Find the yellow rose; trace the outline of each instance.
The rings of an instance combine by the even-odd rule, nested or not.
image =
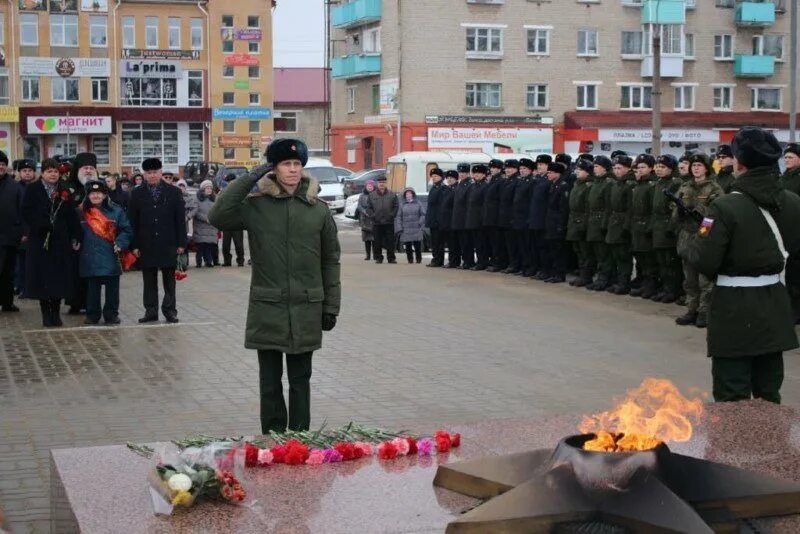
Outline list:
[[[187,506],[192,504],[193,499],[191,494],[187,491],[180,491],[175,494],[172,500],[172,506]]]

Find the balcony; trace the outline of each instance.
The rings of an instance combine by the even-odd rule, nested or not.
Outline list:
[[[381,71],[381,54],[351,55],[332,59],[332,77],[338,79],[345,79],[380,75]]]
[[[755,2],[741,2],[736,6],[735,13],[735,25],[745,27],[768,27],[774,25],[776,20],[776,11],[774,2],[765,2],[761,3]]]
[[[775,57],[766,55],[744,55],[736,54],[735,59],[734,72],[736,77],[751,78],[765,78],[773,75],[775,71]]]
[[[642,24],[685,24],[685,10],[686,4],[685,0],[645,0],[642,4],[641,19]]]
[[[676,78],[683,77],[684,65],[684,58],[681,56],[661,56],[661,76],[664,78]],[[650,55],[642,58],[641,71],[641,77],[652,77],[654,66],[654,56]]]
[[[345,4],[335,7],[332,12],[332,22],[334,27],[341,28],[353,28],[381,20],[382,8],[381,0],[354,0]]]

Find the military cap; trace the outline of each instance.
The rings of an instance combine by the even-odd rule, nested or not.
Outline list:
[[[641,164],[645,164],[649,167],[654,167],[656,161],[654,156],[645,153],[638,155],[635,161],[635,165]]]
[[[733,157],[733,152],[730,145],[726,144],[721,144],[717,149],[717,157]]]
[[[548,172],[555,172],[561,174],[565,173],[567,168],[566,167],[563,163],[557,162],[552,162],[548,164]]]
[[[549,164],[553,162],[553,161],[552,157],[548,154],[541,154],[536,157],[536,163],[542,163]]]
[[[512,168],[519,169],[520,165],[519,161],[515,159],[510,159],[505,161],[505,167],[508,168]]]
[[[618,155],[612,159],[614,165],[621,165],[628,168],[632,167],[633,163],[632,159],[626,155]]]
[[[85,187],[85,191],[87,195],[93,192],[98,192],[106,194],[108,193],[108,190],[106,184],[97,180],[93,180],[86,183]]]
[[[591,174],[593,171],[593,167],[594,163],[588,160],[579,158],[576,163],[576,168],[587,172]]]
[[[690,162],[691,160],[692,153],[690,152],[685,152],[679,159],[678,157],[678,162],[682,162],[685,161]]]
[[[78,170],[85,166],[97,167],[97,158],[95,154],[90,152],[85,152],[79,154],[75,156],[73,163],[74,168],[78,169]]]
[[[555,158],[555,162],[561,163],[565,165],[565,166],[569,166],[570,165],[572,161],[572,157],[568,154],[564,153],[558,153]]]
[[[784,155],[787,153],[792,153],[798,156],[800,156],[800,143],[789,143],[784,151]]]
[[[678,161],[675,157],[669,154],[665,154],[658,157],[656,163],[663,165],[671,169],[675,169],[677,167]]]
[[[699,152],[691,155],[689,160],[691,164],[700,163],[704,165],[709,173],[713,172],[712,171],[712,165],[709,156],[704,153]]]
[[[431,169],[429,175],[431,176],[436,175],[442,177],[444,177],[444,173],[441,168],[436,167]]]
[[[457,171],[460,172],[466,172],[466,173],[470,172],[471,167],[469,163],[459,163],[457,166]]]
[[[592,154],[587,153],[583,153],[579,155],[577,159],[580,160],[585,160],[593,163],[594,157]]]
[[[489,167],[492,168],[502,169],[504,166],[503,161],[498,159],[492,159],[489,163]]]
[[[25,169],[29,169],[36,170],[36,164],[33,160],[27,159],[21,159],[14,162],[14,170],[19,171]]]
[[[519,161],[519,167],[523,167],[527,168],[531,170],[536,170],[536,163],[530,159],[528,158],[521,158]]]
[[[143,161],[141,166],[143,171],[147,171],[160,170],[163,166],[161,160],[158,158],[148,158]]]
[[[308,150],[306,145],[302,140],[287,138],[281,138],[273,141],[267,148],[265,155],[268,162],[274,166],[284,161],[291,160],[299,160],[304,167],[308,161]]]
[[[613,164],[610,158],[604,155],[599,155],[593,158],[593,165],[598,165],[608,170],[612,169]]]
[[[477,173],[488,174],[488,167],[484,164],[477,164],[472,166],[472,171],[473,173]]]
[[[611,153],[610,157],[612,160],[617,157],[620,156],[627,156],[627,154],[625,151],[621,150],[616,150]]]
[[[774,134],[770,132],[757,127],[744,127],[737,132],[731,144],[732,151],[735,157],[741,164],[750,169],[758,167],[764,167],[774,165],[780,158],[783,153],[779,143]]]
[[[457,179],[458,177],[458,172],[454,170],[447,170],[445,174],[446,178],[452,178]]]

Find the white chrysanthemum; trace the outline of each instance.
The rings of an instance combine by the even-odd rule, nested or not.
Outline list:
[[[168,481],[168,485],[171,490],[176,491],[189,491],[192,486],[192,481],[190,477],[184,474],[179,473],[171,476]]]

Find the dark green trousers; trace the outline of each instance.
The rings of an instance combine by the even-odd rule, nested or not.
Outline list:
[[[604,242],[597,241],[589,243],[593,252],[596,263],[596,272],[598,281],[608,282],[612,279],[614,270],[612,258],[610,253],[609,246]]]
[[[673,294],[677,294],[680,288],[681,282],[681,274],[682,266],[680,261],[674,248],[669,248],[665,249],[655,249],[654,252],[657,265],[659,279],[663,290]]]
[[[781,400],[780,390],[784,377],[783,353],[771,353],[757,356],[724,358],[720,357],[712,358],[713,393],[715,401],[720,402],[747,400],[753,398],[759,398],[779,404]]]
[[[283,370],[283,353],[271,350],[258,350],[261,406],[260,410],[262,433],[266,434],[270,431],[285,432],[287,428],[287,409],[283,394],[282,380]],[[308,430],[310,425],[310,380],[312,373],[312,352],[297,354],[286,354],[289,394],[288,430]]]
[[[612,244],[608,245],[610,252],[611,259],[616,275],[615,279],[617,284],[625,286],[629,285],[631,278],[633,267],[633,257],[631,251],[631,247],[629,243],[624,243],[620,244]]]
[[[591,279],[596,269],[596,260],[593,248],[591,243],[584,241],[575,241],[573,244],[573,248],[578,260],[578,266],[580,270],[580,275],[582,278]]]
[[[657,269],[654,251],[633,252],[633,255],[636,261],[637,277],[641,277],[645,278],[654,279],[657,277]]]

